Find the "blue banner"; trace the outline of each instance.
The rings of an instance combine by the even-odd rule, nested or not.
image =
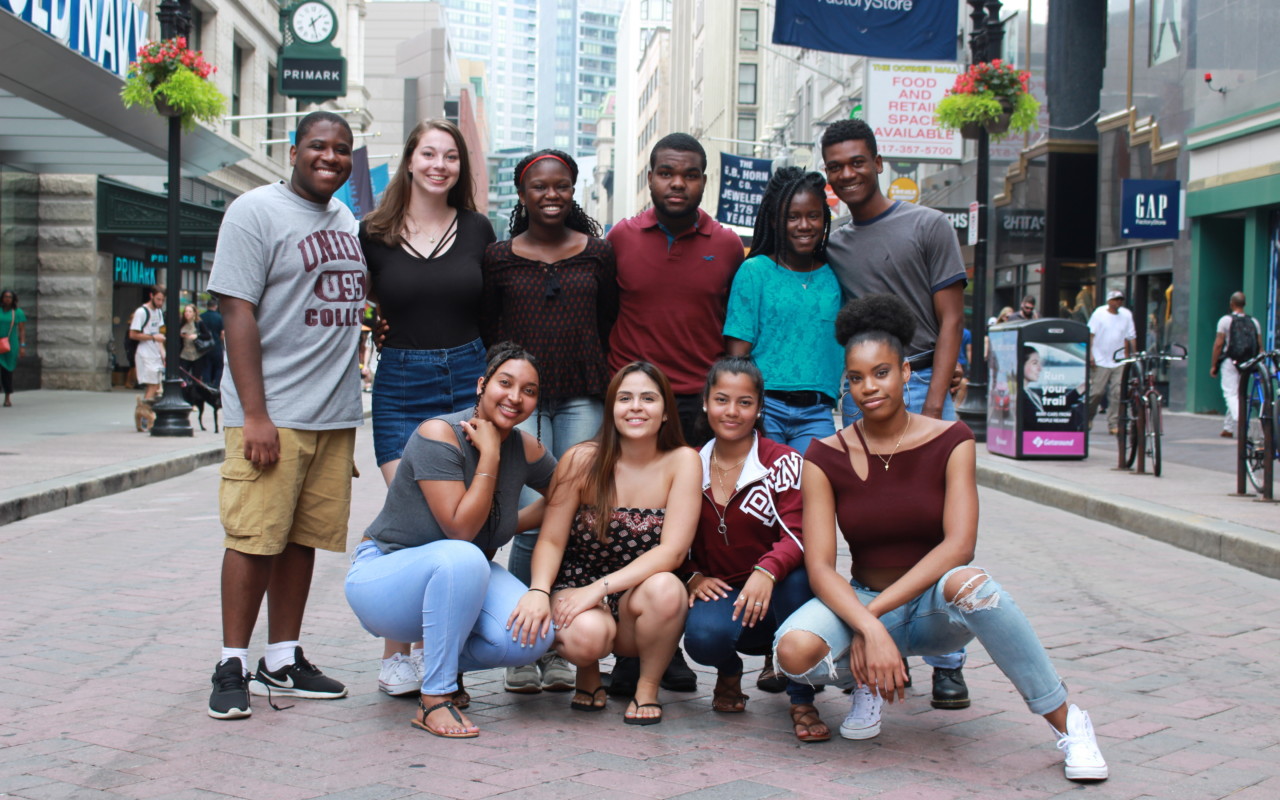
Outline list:
[[[1121,237],[1145,239],[1177,239],[1180,234],[1181,212],[1181,186],[1179,181],[1125,179],[1122,183],[1121,222]]]
[[[738,156],[721,152],[721,168],[720,193],[716,218],[720,223],[749,228],[754,227],[764,192],[771,176],[772,163],[771,159],[762,159]]]
[[[825,51],[892,59],[956,61],[957,56],[957,37],[960,26],[957,0],[777,0],[772,42]]]

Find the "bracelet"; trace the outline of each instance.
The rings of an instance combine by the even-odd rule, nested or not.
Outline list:
[[[531,588],[527,592],[539,592],[544,594],[550,597],[549,591],[543,589],[537,588]]]
[[[760,565],[753,566],[753,570],[757,570],[764,574],[776,584],[777,580],[776,576]]]
[[[487,477],[492,479],[497,480],[497,476],[489,473],[481,472],[476,472],[475,475],[477,477]]]

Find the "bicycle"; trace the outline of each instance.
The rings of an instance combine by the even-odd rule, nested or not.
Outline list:
[[[1156,376],[1160,361],[1178,361],[1187,359],[1187,349],[1176,342],[1162,351],[1142,351],[1125,357],[1123,348],[1112,354],[1116,364],[1126,366],[1123,379],[1124,395],[1121,402],[1120,449],[1123,467],[1129,469],[1137,460],[1139,473],[1144,472],[1145,461],[1151,461],[1151,473],[1158,478],[1162,471],[1161,437],[1163,432],[1162,421],[1163,399],[1157,387]],[[1180,354],[1173,353],[1173,347],[1182,350]]]
[[[1270,459],[1280,459],[1280,420],[1276,420],[1276,410],[1280,405],[1280,349],[1262,352],[1237,366],[1241,374],[1243,392],[1238,426],[1241,439],[1239,451],[1245,474],[1253,488],[1260,493],[1266,493],[1267,442],[1265,434],[1268,427],[1272,430]]]

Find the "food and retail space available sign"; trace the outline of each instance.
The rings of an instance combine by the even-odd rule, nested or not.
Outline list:
[[[148,14],[130,0],[0,0],[0,7],[50,36],[101,67],[123,78],[127,75],[129,63],[134,60],[141,45],[147,40]]]
[[[1161,239],[1178,238],[1182,226],[1181,222],[1182,208],[1181,185],[1179,181],[1126,179],[1122,181],[1121,234],[1122,238]]]
[[[956,63],[926,63],[891,61],[872,61],[867,64],[866,81],[866,120],[874,130],[880,155],[886,160],[897,159],[916,161],[960,161],[963,154],[963,141],[958,131],[949,131],[940,127],[935,116],[936,105],[953,85],[960,68]]]
[[[716,219],[721,223],[750,228],[754,227],[764,192],[771,175],[772,160],[738,156],[721,152],[721,168],[720,193]]]
[[[956,32],[958,20],[958,0],[777,0],[772,42],[819,50],[882,58],[951,61],[956,59]]]

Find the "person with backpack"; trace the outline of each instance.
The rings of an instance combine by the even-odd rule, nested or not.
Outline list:
[[[155,400],[164,377],[165,361],[165,338],[161,330],[165,323],[163,309],[165,298],[165,288],[157,285],[148,288],[149,300],[134,311],[129,327],[126,352],[131,364],[135,367],[137,384],[145,388],[141,402],[149,404]]]
[[[1123,347],[1125,357],[1134,352],[1136,341],[1136,333],[1132,314],[1124,305],[1125,294],[1118,289],[1108,292],[1106,304],[1095,309],[1088,323],[1090,334],[1089,361],[1090,366],[1088,412],[1088,422],[1091,427],[1103,394],[1108,392],[1108,429],[1111,436],[1119,434],[1120,396],[1122,377],[1122,367],[1115,361],[1114,354]]]
[[[1229,298],[1229,313],[1220,318],[1217,324],[1210,369],[1210,376],[1220,377],[1226,409],[1223,429],[1219,435],[1224,438],[1232,438],[1237,426],[1239,381],[1240,377],[1239,364],[1252,358],[1261,352],[1262,342],[1260,325],[1256,319],[1244,313],[1246,299],[1243,292],[1237,291]]]

